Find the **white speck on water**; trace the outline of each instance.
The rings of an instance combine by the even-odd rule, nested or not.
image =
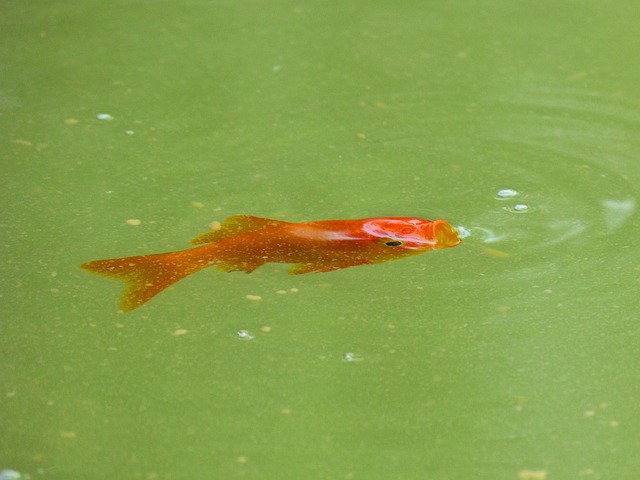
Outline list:
[[[246,340],[253,340],[255,337],[249,333],[249,331],[242,329],[244,330],[239,330],[236,334],[237,337]]]
[[[513,198],[519,195],[519,192],[513,189],[502,189],[497,192],[497,196],[501,199]]]
[[[611,232],[621,227],[633,214],[636,208],[636,201],[633,199],[618,200],[612,199],[606,199],[601,202],[603,209],[603,217],[607,232]]]
[[[107,113],[100,113],[95,117],[99,120],[104,121],[111,121],[115,118],[113,116]]]
[[[352,352],[346,352],[343,356],[343,361],[347,362],[351,362],[360,361],[363,359],[359,355]]]
[[[18,471],[12,470],[6,469],[8,470],[4,470],[0,471],[0,480],[18,480],[24,478]]]

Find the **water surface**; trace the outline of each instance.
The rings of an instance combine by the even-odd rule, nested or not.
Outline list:
[[[188,3],[80,0],[73,2],[5,2],[1,18],[0,149],[5,167],[2,188],[2,325],[0,466],[33,478],[94,479],[306,478],[311,479],[633,479],[639,469],[638,253],[639,106],[635,3],[543,2],[527,5],[494,0],[473,5],[430,2],[259,2],[192,1]],[[142,308],[124,316],[115,310],[121,286],[78,269],[87,260],[181,249],[212,222],[238,212],[293,221],[399,215],[443,218],[471,233],[459,247],[395,262],[314,275],[288,276],[284,265],[267,265],[250,275],[204,271],[183,281]]]

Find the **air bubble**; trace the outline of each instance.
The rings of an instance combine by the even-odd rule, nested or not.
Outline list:
[[[529,206],[525,204],[517,204],[511,207],[504,207],[504,211],[505,210],[515,213],[524,213],[528,212],[529,208]]]
[[[497,196],[501,199],[513,198],[519,195],[519,192],[513,189],[502,189],[497,192]]]

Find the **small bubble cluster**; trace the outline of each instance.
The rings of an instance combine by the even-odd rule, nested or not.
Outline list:
[[[500,200],[506,200],[515,198],[521,195],[517,190],[513,189],[500,189],[496,194],[496,198]],[[524,213],[529,210],[529,206],[523,203],[517,203],[517,204],[505,207],[503,206],[504,210],[514,213]]]
[[[471,230],[461,225],[458,226],[454,228],[457,232],[460,239],[464,239],[470,236],[471,234]]]
[[[519,195],[519,192],[513,189],[502,189],[497,192],[497,196],[501,199],[513,198]]]

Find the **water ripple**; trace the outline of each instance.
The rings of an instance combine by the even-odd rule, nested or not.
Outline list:
[[[485,210],[459,229],[470,234],[472,240],[521,254],[534,254],[549,247],[593,245],[604,237],[618,235],[629,231],[637,214],[637,180],[640,176],[640,136],[640,102],[627,99],[623,96],[564,87],[555,88],[530,87],[495,100],[503,121],[489,126],[488,141],[497,143],[496,149],[505,160],[496,176],[510,179],[507,185],[495,185],[495,190],[485,192]]]

